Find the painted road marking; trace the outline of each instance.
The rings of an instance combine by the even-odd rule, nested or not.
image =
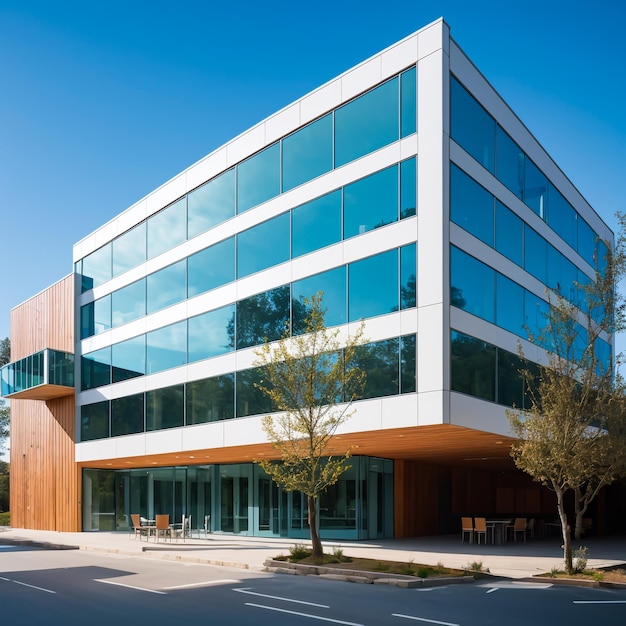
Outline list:
[[[315,615],[282,609],[275,607],[273,607],[251,603],[245,603],[246,606],[274,611],[314,619],[316,620],[329,622],[346,626],[365,626],[362,624],[339,620]]]
[[[424,622],[441,625],[442,626],[460,626],[459,624],[429,619],[406,615],[400,614],[392,614],[392,616],[411,620]]]
[[[37,590],[53,594],[57,594],[56,593],[55,591],[33,585],[18,581],[19,580],[14,580],[2,577],[0,577],[0,580],[4,580],[5,581],[14,583],[23,586]]]
[[[486,593],[490,593],[498,589],[529,590],[544,590],[553,587],[553,583],[538,583],[517,581],[507,582],[503,582],[497,583],[488,583],[480,586],[484,588],[491,588]]]
[[[155,590],[129,585],[122,583],[104,579],[94,579],[95,582],[118,586],[140,591],[162,595],[168,595],[162,591]]]
[[[573,601],[574,604],[626,604],[626,601]]]
[[[240,593],[271,599],[305,605],[320,608],[330,608],[329,605],[318,604],[299,600],[282,597],[255,592],[248,590],[251,588],[239,588],[237,589],[233,589],[233,591]]]
[[[224,584],[233,584],[240,583],[242,580],[230,579],[220,579],[222,580],[217,580],[201,582],[182,585],[165,587],[162,589],[168,590],[172,590],[197,587]]]

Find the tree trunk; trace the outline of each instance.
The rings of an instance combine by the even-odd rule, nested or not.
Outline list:
[[[316,499],[312,496],[307,496],[308,508],[308,517],[314,561],[323,561],[323,550],[318,530],[316,506]]]
[[[564,506],[564,492],[560,489],[556,489],[557,503],[557,507],[562,530],[564,557],[564,561],[566,572],[569,574],[573,573],[573,564],[571,543],[570,534],[570,528]]]

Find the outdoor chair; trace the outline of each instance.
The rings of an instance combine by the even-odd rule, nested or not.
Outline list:
[[[473,543],[473,539],[474,531],[473,521],[471,517],[462,517],[462,543],[464,543],[466,535],[467,535],[469,543]]]
[[[169,519],[169,514],[157,514],[155,517],[155,538],[158,543],[159,537],[169,537],[171,541],[172,534],[172,530],[170,526]]]
[[[526,534],[532,539],[534,539],[535,533],[534,535],[535,527],[535,518],[530,518],[532,519],[529,519],[526,525]]]
[[[480,539],[481,535],[484,536],[484,541],[486,545],[488,539],[487,535],[489,530],[491,530],[492,538],[492,544],[494,540],[494,525],[487,525],[485,517],[475,517],[474,520],[474,534],[476,538],[478,544],[480,544]]]
[[[211,532],[211,515],[209,514],[204,516],[204,529],[205,539],[207,535],[207,534]]]
[[[148,538],[149,529],[142,526],[139,514],[131,514],[131,518],[133,529],[133,535],[135,539],[139,537],[141,541],[141,536],[144,535]]]
[[[526,542],[526,535],[527,519],[523,517],[519,517],[514,519],[514,523],[507,526],[507,536],[510,529],[513,533],[513,538],[516,543],[517,540],[517,536],[520,532]]]
[[[191,537],[191,515],[187,516],[183,515],[182,518],[182,522],[179,528],[174,528],[173,531],[177,541],[179,537],[182,537],[184,542],[187,537]]]

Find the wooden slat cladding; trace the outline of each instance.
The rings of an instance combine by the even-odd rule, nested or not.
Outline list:
[[[70,275],[15,308],[11,312],[11,360],[15,361],[47,348],[68,352],[74,352],[74,314],[73,309],[74,275]]]
[[[75,459],[74,441],[75,423],[74,395],[47,401],[15,399],[11,401],[11,523],[13,527],[72,532],[80,530],[79,475]],[[11,311],[11,360],[18,360],[46,348],[70,352],[74,352],[74,317],[73,308],[74,276],[70,275]]]
[[[74,459],[74,397],[67,397],[46,402],[27,400],[14,400],[11,404],[11,523],[13,527],[74,532],[79,531],[79,501],[77,468]]]

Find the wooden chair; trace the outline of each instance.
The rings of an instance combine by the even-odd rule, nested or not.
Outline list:
[[[160,536],[165,537],[169,537],[171,541],[172,534],[172,530],[170,526],[169,519],[169,514],[157,514],[155,517],[155,538],[158,543],[158,541]]]
[[[140,541],[142,535],[148,536],[149,529],[147,527],[143,527],[141,523],[139,514],[131,514],[131,519],[133,527],[133,533],[135,540],[139,535]]]
[[[507,526],[507,536],[510,529],[513,533],[513,538],[516,543],[517,540],[517,536],[520,532],[526,542],[526,533],[527,519],[523,517],[521,518],[515,518],[515,519],[513,524]]]
[[[474,520],[474,534],[477,540],[477,543],[480,544],[480,539],[481,535],[484,536],[484,541],[486,545],[488,539],[487,535],[489,530],[491,530],[492,536],[492,544],[494,540],[494,527],[491,525],[488,526],[486,522],[486,518],[482,517],[475,517]]]
[[[469,543],[473,543],[474,530],[473,521],[471,517],[462,517],[462,543],[464,543],[466,535],[467,535]]]

